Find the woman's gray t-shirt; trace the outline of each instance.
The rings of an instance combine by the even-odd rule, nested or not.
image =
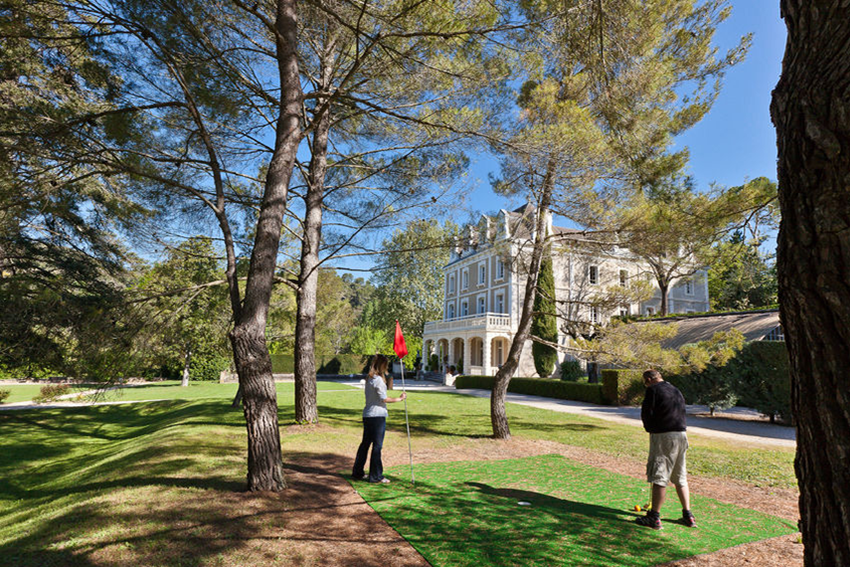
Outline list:
[[[387,392],[386,385],[382,377],[376,375],[371,378],[367,378],[365,389],[365,396],[366,404],[363,413],[363,417],[387,417],[388,413],[386,405],[384,401],[387,397]]]

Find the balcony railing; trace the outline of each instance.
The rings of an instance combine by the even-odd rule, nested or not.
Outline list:
[[[447,321],[434,321],[425,323],[424,330],[425,334],[437,333],[446,331],[471,330],[481,330],[485,329],[494,330],[510,330],[511,322],[510,314],[496,313],[484,313],[455,318]]]

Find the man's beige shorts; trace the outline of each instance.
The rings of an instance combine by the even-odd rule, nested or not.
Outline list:
[[[686,453],[689,445],[686,432],[667,432],[669,433],[650,434],[650,447],[647,465],[647,479],[649,483],[665,486],[671,482],[678,486],[687,486]]]

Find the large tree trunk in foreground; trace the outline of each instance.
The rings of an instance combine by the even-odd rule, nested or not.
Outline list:
[[[302,134],[300,129],[301,93],[297,56],[297,33],[296,0],[278,0],[275,27],[281,90],[280,112],[276,129],[275,150],[269,165],[249,268],[244,301],[240,309],[235,305],[236,322],[230,337],[243,398],[243,405],[248,437],[248,489],[252,491],[279,491],[285,488],[283,472],[276,394],[270,356],[265,341],[265,330],[276,265],[289,182]]]
[[[255,326],[244,325],[236,328],[231,334],[231,343],[233,347],[239,379],[243,394],[243,408],[246,421],[248,437],[248,488],[252,491],[279,491],[286,487],[284,481],[275,384],[272,375],[271,359],[262,334],[257,335]]]
[[[773,94],[771,113],[777,131],[779,196],[782,218],[778,240],[778,268],[781,317],[790,355],[792,382],[792,406],[797,428],[797,452],[795,465],[800,491],[800,506],[805,565],[812,567],[850,565],[850,348],[850,155],[850,25],[850,5],[845,1],[782,0],[781,9],[789,32],[781,78]]]
[[[529,338],[538,278],[547,236],[547,222],[546,217],[550,205],[552,186],[550,173],[544,181],[542,193],[538,206],[533,245],[518,329],[512,340],[506,361],[496,374],[491,396],[491,421],[494,437],[498,439],[510,439],[510,430],[505,407],[506,394],[510,379],[518,367],[523,346]]]

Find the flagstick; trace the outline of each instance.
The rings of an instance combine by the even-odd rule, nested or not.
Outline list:
[[[414,470],[413,472],[412,453],[411,440],[409,426],[408,414],[407,407],[406,396],[405,394],[404,404],[405,418],[407,433],[408,442],[411,473],[411,481],[412,485],[415,485]],[[402,359],[400,359],[401,363],[401,372],[403,391],[406,395],[404,376],[404,364]]]

